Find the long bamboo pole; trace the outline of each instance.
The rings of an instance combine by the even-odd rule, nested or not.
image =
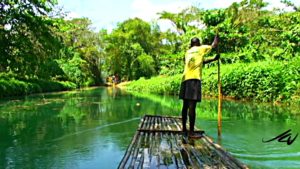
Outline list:
[[[218,59],[218,134],[219,138],[221,136],[222,126],[222,92],[221,77],[220,63],[220,59]],[[220,55],[219,51],[219,47],[217,47],[217,51],[218,55]]]

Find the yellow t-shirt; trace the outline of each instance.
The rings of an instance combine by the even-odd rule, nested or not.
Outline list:
[[[195,46],[191,48],[186,52],[185,59],[185,66],[183,76],[183,81],[191,79],[197,79],[201,80],[202,76],[202,68],[204,59],[204,55],[210,52],[212,48],[212,46],[208,45],[203,45],[201,46]]]

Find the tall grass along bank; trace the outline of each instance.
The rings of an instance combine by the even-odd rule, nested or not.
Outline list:
[[[298,58],[288,62],[273,61],[275,62],[268,61],[249,63],[238,63],[227,65],[221,65],[222,92],[225,97],[232,97],[236,99],[255,100],[257,101],[270,102],[300,103],[300,59]],[[129,91],[163,94],[168,94],[177,95],[179,92],[182,74],[171,76],[159,76],[148,79],[141,78],[126,85],[126,89]],[[218,94],[217,67],[211,67],[209,68],[204,68],[203,81],[203,95],[208,96],[217,96]]]
[[[21,96],[35,93],[50,92],[58,91],[71,90],[76,88],[76,84],[66,81],[67,82],[57,81],[41,80],[35,79],[31,79],[27,80],[21,79],[16,78],[14,75],[1,73],[0,76],[0,98],[4,97],[15,96]]]

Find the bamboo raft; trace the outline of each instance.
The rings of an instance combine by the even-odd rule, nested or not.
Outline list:
[[[139,168],[151,169],[154,168],[178,168],[182,169],[197,168],[227,168],[238,169],[242,168],[245,169],[249,168],[236,159],[217,144],[213,142],[210,138],[205,135],[203,131],[196,131],[201,133],[202,137],[198,139],[191,139],[182,136],[182,130],[181,118],[177,117],[170,117],[146,115],[141,120],[139,127],[126,151],[125,155],[119,164],[119,168]]]

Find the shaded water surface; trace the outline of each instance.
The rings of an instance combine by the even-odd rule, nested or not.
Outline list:
[[[151,95],[134,93],[129,94],[116,88],[92,88],[94,89],[43,95],[37,95],[24,98],[5,100],[0,100],[0,168],[78,168],[87,169],[92,168],[116,168],[124,154],[139,123],[139,119],[145,114],[179,115],[182,103],[176,97]],[[300,112],[292,109],[253,104],[224,101],[223,106],[223,123],[222,136],[220,143],[223,147],[252,168],[300,168],[300,136],[290,145],[275,141],[263,144],[262,139],[270,139],[290,129],[292,137],[300,132]],[[217,141],[217,100],[209,99],[199,104],[197,108],[197,127],[205,130],[207,134]]]

